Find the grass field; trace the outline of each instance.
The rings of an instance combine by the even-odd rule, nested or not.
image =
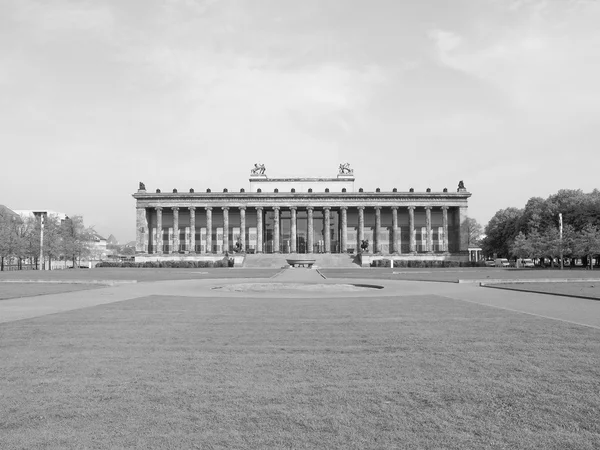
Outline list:
[[[337,448],[341,449],[434,448],[457,449],[474,448],[589,449],[600,448],[600,333],[595,329],[428,295],[407,297],[335,299],[204,299],[152,296],[0,325],[0,449],[95,448],[277,448]]]
[[[40,283],[0,283],[0,300],[33,296],[61,293],[77,291],[100,288],[105,286],[88,284],[72,284]]]
[[[556,295],[575,296],[600,300],[600,282],[556,282],[540,283],[536,282],[518,283],[496,284],[492,285],[493,288],[500,288],[509,290],[513,290],[529,292],[548,293]]]

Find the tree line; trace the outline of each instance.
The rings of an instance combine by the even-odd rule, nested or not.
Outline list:
[[[61,220],[58,216],[50,215],[43,218],[43,235],[40,217],[28,216],[22,217],[0,211],[0,270],[5,270],[5,265],[15,265],[17,269],[23,269],[23,265],[32,266],[38,268],[48,262],[50,267],[53,260],[71,260],[74,268],[80,266],[77,262],[93,253],[94,231],[92,227],[85,227],[82,216],[75,216]],[[41,249],[44,261],[39,260]]]
[[[569,258],[582,258],[585,266],[595,256],[600,254],[600,191],[596,189],[588,194],[578,190],[561,190],[545,199],[538,197],[531,197],[523,209],[511,207],[497,211],[484,229],[485,236],[482,241],[482,249],[485,254],[509,258],[548,258],[552,261],[562,256]],[[561,215],[563,226],[561,239],[560,224]]]

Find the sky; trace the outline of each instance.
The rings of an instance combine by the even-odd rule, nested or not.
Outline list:
[[[48,209],[81,216],[101,234],[113,234],[122,243],[135,239],[135,200],[131,197],[142,180],[149,191],[246,189],[253,163],[264,163],[268,177],[335,176],[340,163],[349,162],[356,176],[356,188],[390,190],[455,190],[460,179],[471,193],[469,215],[485,226],[498,209],[523,206],[531,196],[547,197],[561,189],[581,189],[586,193],[598,187],[600,123],[600,1],[592,0],[291,0],[0,0],[0,203],[14,209]]]

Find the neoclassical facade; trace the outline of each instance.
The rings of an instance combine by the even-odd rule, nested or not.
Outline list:
[[[354,175],[348,164],[341,164],[336,178],[270,178],[266,176],[264,166],[255,165],[250,177],[250,188],[232,192],[226,189],[216,193],[208,189],[204,192],[179,192],[175,189],[171,192],[148,192],[143,182],[135,195],[137,212],[136,235],[136,250],[138,254],[158,256],[209,255],[237,252],[256,253],[351,253],[359,251],[362,241],[368,241],[368,252],[384,254],[405,255],[459,256],[467,254],[467,240],[461,237],[461,224],[466,217],[467,201],[470,196],[461,181],[456,191],[422,192],[375,189],[374,193],[355,188]]]

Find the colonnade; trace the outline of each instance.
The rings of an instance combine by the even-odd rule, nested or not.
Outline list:
[[[189,240],[186,236],[186,242],[192,250],[196,250],[196,210],[202,207],[205,211],[205,224],[206,229],[205,244],[208,253],[212,253],[213,245],[213,208],[220,208],[222,212],[224,232],[221,241],[223,252],[229,251],[230,206],[215,207],[211,206],[201,207],[191,206],[186,207],[189,211]],[[433,252],[433,236],[431,214],[433,206],[424,206],[417,205],[404,207],[408,210],[409,252],[414,254],[417,250],[415,235],[415,208],[420,207],[425,209],[426,251]],[[374,252],[381,252],[381,246],[379,240],[381,226],[381,214],[382,206],[350,206],[358,211],[357,243],[349,243],[360,248],[360,244],[365,238],[365,208],[373,208],[375,213],[374,242]],[[307,246],[309,254],[314,248],[314,209],[323,211],[324,229],[330,230],[332,206],[319,207],[307,206],[300,209],[307,211]],[[181,249],[179,215],[180,207],[169,207],[173,213],[173,233],[169,235],[169,251],[177,254]],[[337,206],[332,208],[340,213],[340,252],[346,253],[348,249],[348,206]],[[398,206],[384,206],[391,209],[392,219],[392,238],[390,244],[390,253],[401,253],[401,247],[398,220]],[[156,214],[156,241],[151,242],[155,248],[155,253],[163,253],[163,206],[154,207]],[[260,254],[263,250],[263,241],[264,225],[263,216],[264,206],[251,207],[256,210],[256,252]],[[286,206],[284,210],[289,210],[291,215],[290,240],[290,253],[297,253],[297,206]],[[280,205],[267,208],[274,213],[273,246],[275,254],[280,250]],[[448,206],[434,206],[442,210],[442,232],[441,251],[448,252]],[[246,250],[246,206],[234,207],[239,210],[240,241],[241,249]],[[147,228],[147,211],[143,211],[146,227],[138,226],[138,240],[149,244],[150,235],[146,233]],[[324,246],[326,254],[331,252],[331,236],[327,231],[324,235]]]

